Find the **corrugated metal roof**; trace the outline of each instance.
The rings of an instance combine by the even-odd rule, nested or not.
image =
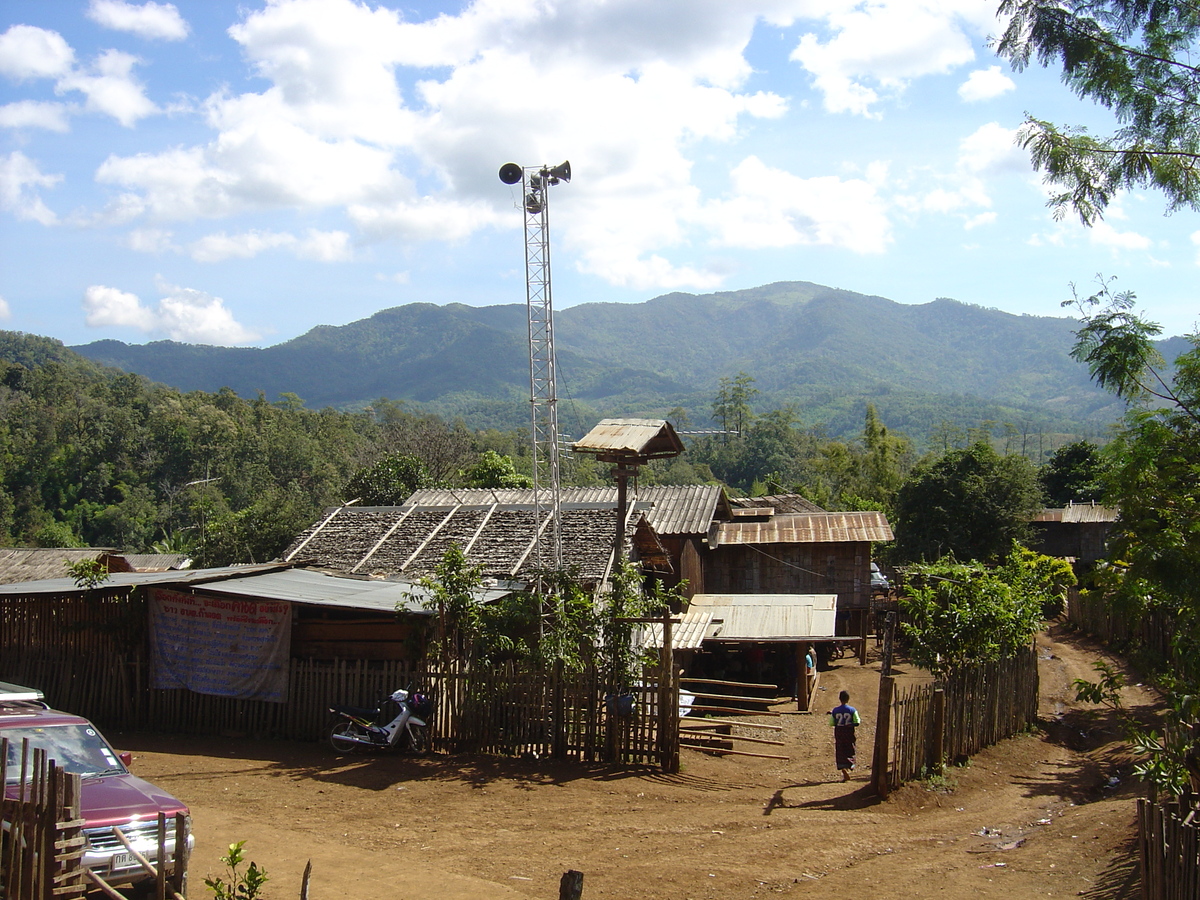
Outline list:
[[[698,594],[691,599],[688,611],[709,612],[714,620],[708,629],[705,639],[719,641],[787,641],[829,639],[835,636],[836,604],[837,596],[833,594],[788,595],[780,594],[760,594],[728,595]]]
[[[672,646],[674,650],[688,650],[699,649],[712,622],[713,615],[709,610],[690,609],[679,618],[675,620],[672,629]],[[646,649],[662,648],[663,638],[663,627],[661,623],[647,623],[639,626],[640,637],[635,637],[634,643]]]
[[[1073,504],[1065,508],[1046,508],[1034,518],[1034,522],[1060,523],[1069,524],[1096,523],[1108,523],[1115,522],[1120,514],[1118,509],[1091,504]]]
[[[309,569],[266,565],[251,567],[232,567],[156,573],[116,573],[104,583],[103,587],[144,586],[170,587],[174,585],[197,587],[208,593],[356,609],[394,611],[398,604],[412,612],[425,612],[421,602],[429,593],[419,586],[408,582],[346,577]],[[51,579],[42,581],[0,586],[0,595],[66,594],[83,592],[71,579]],[[505,590],[486,590],[476,593],[478,602],[488,602],[511,593]]]
[[[776,516],[766,521],[717,523],[709,535],[710,546],[734,544],[806,543],[822,543],[876,541],[890,541],[895,539],[885,515],[879,512],[845,512]]]
[[[399,608],[418,613],[428,613],[423,603],[431,598],[430,592],[419,585],[407,582],[352,578],[301,568],[294,568],[261,574],[252,578],[223,581],[204,585],[204,592],[225,595],[289,601],[314,605],[393,612]],[[486,590],[475,593],[476,602],[489,602],[507,595],[509,590]]]
[[[706,535],[723,498],[723,489],[718,485],[687,485],[683,486],[641,486],[629,492],[632,499],[653,504],[644,514],[657,535]],[[416,492],[405,501],[406,506],[433,506],[474,505],[497,503],[504,505],[532,504],[533,492],[528,489],[499,490],[481,489],[429,489]],[[618,492],[614,486],[580,488],[565,488],[560,491],[560,502],[567,504],[607,504],[615,507]]]
[[[249,566],[236,566],[206,569],[184,570],[164,572],[134,572],[112,573],[97,589],[146,585],[185,584],[193,585],[216,580],[249,576],[282,568],[278,563]],[[68,594],[82,591],[72,578],[63,577],[0,585],[0,596],[14,596],[44,594]]]
[[[572,449],[577,452],[622,456],[659,458],[679,455],[684,449],[682,442],[668,421],[662,420],[617,418],[602,420],[580,440],[572,444]]]

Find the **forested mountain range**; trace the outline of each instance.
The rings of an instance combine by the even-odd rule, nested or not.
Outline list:
[[[603,415],[662,415],[681,408],[693,424],[707,423],[719,381],[745,371],[754,379],[756,409],[793,405],[804,423],[824,425],[831,435],[858,432],[867,402],[873,402],[888,425],[922,442],[943,422],[971,428],[982,421],[1009,422],[1022,431],[1097,435],[1122,412],[1111,396],[1093,386],[1084,367],[1069,358],[1076,322],[1068,318],[1021,316],[944,299],[917,306],[805,282],[784,282],[746,290],[698,295],[674,292],[640,304],[591,303],[560,310],[555,316],[561,422],[565,431],[582,431]],[[105,340],[72,348],[88,358],[186,391],[230,388],[243,397],[297,394],[309,408],[362,408],[382,397],[413,402],[443,416],[460,416],[472,427],[517,427],[528,421],[527,315],[523,304],[481,307],[416,303],[388,309],[345,326],[320,326],[299,337],[268,348],[231,348],[160,342],[138,345]]]

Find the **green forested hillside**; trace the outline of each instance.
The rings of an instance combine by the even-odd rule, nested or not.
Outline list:
[[[185,392],[93,362],[47,338],[0,331],[0,546],[108,546],[126,550],[186,552],[203,565],[270,560],[327,507],[370,494],[397,498],[423,486],[503,487],[485,480],[500,472],[517,476],[530,471],[529,429],[487,429],[445,419],[406,402],[379,398],[357,410],[307,409],[296,393],[284,392],[272,403],[260,395],[246,400],[230,389]],[[831,435],[826,425],[809,421],[793,406],[763,409],[753,376],[721,376],[711,392],[692,394],[697,405],[734,433],[687,436],[684,456],[647,466],[640,483],[688,484],[720,481],[735,494],[799,492],[828,509],[885,508],[923,452],[877,406],[849,393],[820,398],[846,421],[844,435]],[[931,423],[926,442],[936,456],[981,441],[1000,451],[1042,462],[1069,438],[1008,419],[970,419],[978,400],[879,389],[878,400]],[[605,484],[606,472],[590,457],[566,455],[564,484]],[[665,379],[637,370],[615,370],[624,384],[650,395],[680,397]],[[669,417],[685,433],[690,426],[685,409],[672,409]],[[510,402],[476,395],[481,410]],[[564,404],[564,420],[580,414],[582,404]],[[581,432],[595,423],[588,419],[563,426]]]
[[[758,410],[794,405],[805,422],[843,436],[859,428],[867,401],[876,403],[884,418],[922,443],[945,420],[965,429],[984,419],[1011,423],[1024,432],[1098,434],[1121,412],[1117,403],[1090,383],[1086,370],[1068,357],[1074,325],[1071,319],[1018,316],[943,299],[916,307],[801,281],[705,295],[673,293],[639,304],[589,303],[559,311],[555,322],[563,422],[585,428],[602,415],[661,415],[678,407],[696,424],[708,422],[713,391],[720,378],[744,371],[756,380]],[[322,326],[286,343],[263,349],[204,347],[162,342],[134,346],[107,340],[75,348],[86,357],[187,390],[230,388],[243,397],[295,393],[310,407],[361,408],[380,397],[419,402],[428,411],[463,419],[475,427],[521,427],[528,417],[527,321],[524,306],[469,307],[418,303],[381,311],[370,318],[339,327]]]

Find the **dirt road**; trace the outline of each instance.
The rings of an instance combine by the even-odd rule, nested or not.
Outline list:
[[[1138,791],[1114,723],[1078,709],[1070,681],[1090,676],[1101,649],[1057,626],[1039,638],[1043,728],[988,750],[963,767],[951,768],[942,784],[910,784],[881,804],[866,787],[878,681],[878,660],[840,662],[822,675],[817,707],[824,712],[846,688],[863,714],[859,773],[844,785],[833,766],[831,734],[823,715],[784,714],[789,761],[713,756],[685,750],[679,775],[540,761],[461,756],[336,758],[327,746],[127,734],[111,736],[135,754],[134,770],[183,798],[193,810],[196,841],[190,897],[210,896],[202,877],[222,872],[218,859],[232,841],[245,840],[247,855],[269,871],[266,896],[279,900],[297,897],[304,864],[311,859],[313,900],[384,896],[398,900],[522,900],[557,898],[560,877],[568,868],[583,871],[585,899],[728,900],[769,896],[894,898],[1075,897],[1109,900],[1135,896],[1134,801]],[[1128,689],[1127,705],[1152,705],[1153,694],[1136,686]]]

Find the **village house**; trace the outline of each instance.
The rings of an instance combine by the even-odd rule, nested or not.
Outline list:
[[[1118,510],[1093,503],[1072,503],[1064,508],[1045,508],[1033,519],[1034,539],[1031,543],[1032,548],[1045,555],[1066,558],[1079,568],[1087,568],[1107,554],[1107,537],[1119,514]]]

